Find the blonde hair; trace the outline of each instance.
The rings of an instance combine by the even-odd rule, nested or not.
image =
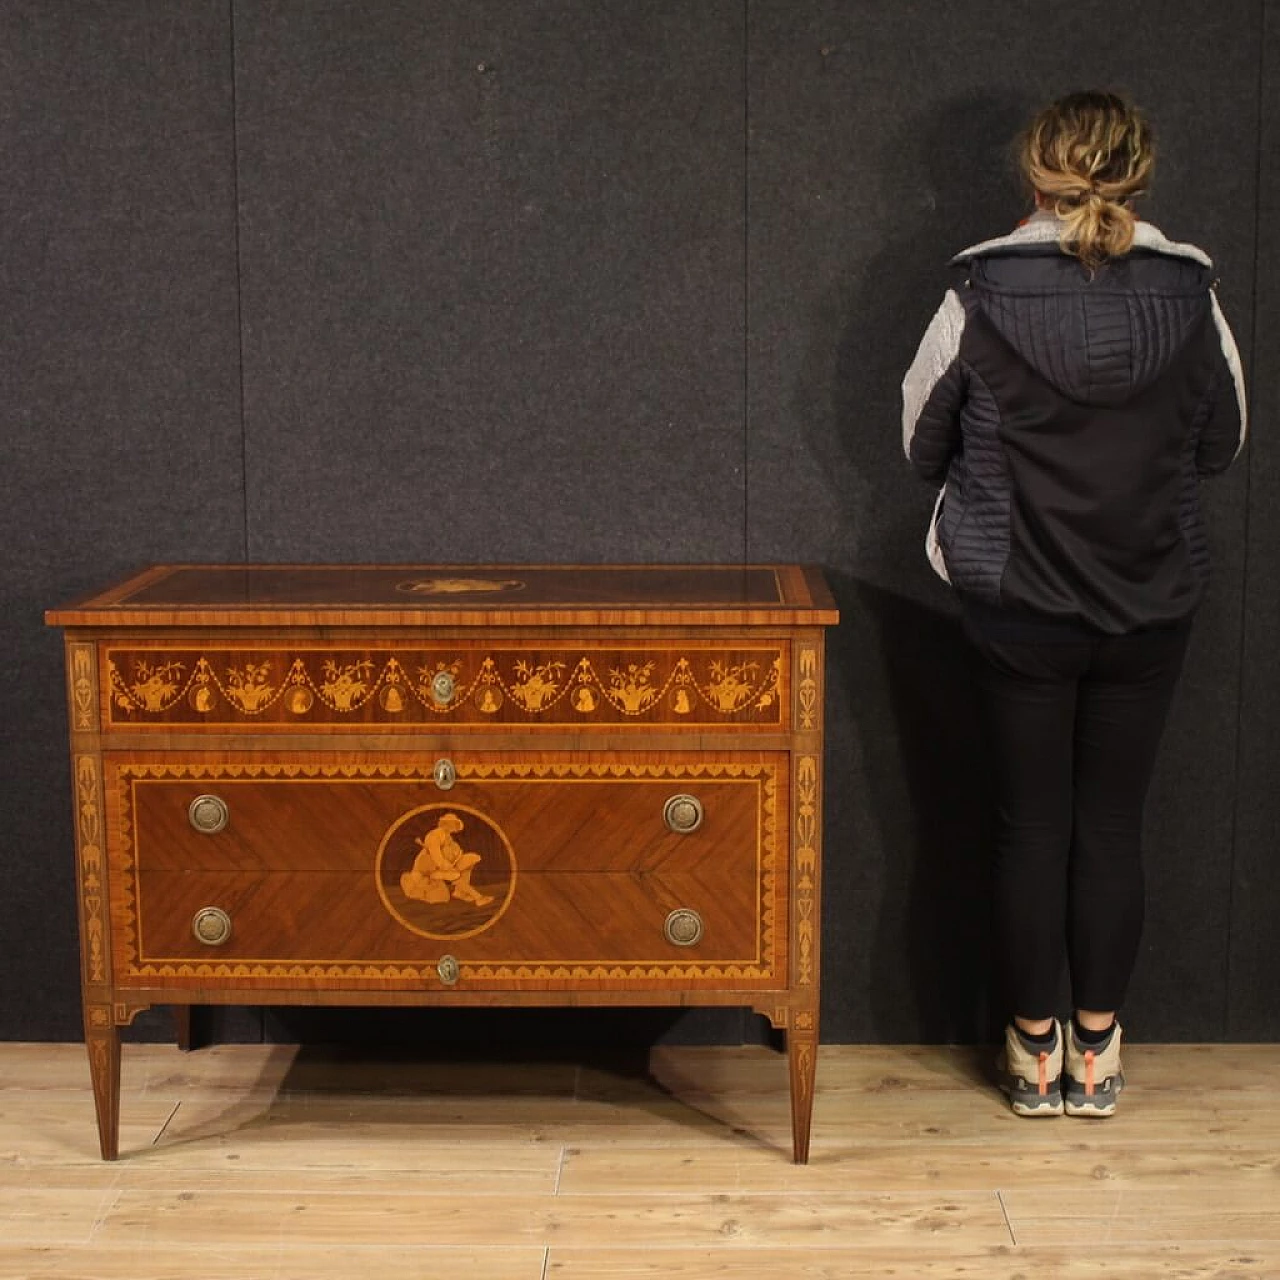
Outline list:
[[[1042,195],[1063,224],[1060,237],[1061,248],[1079,258],[1092,271],[1108,259],[1126,253],[1132,245],[1136,220],[1127,203],[1146,190],[1156,158],[1150,126],[1137,107],[1113,93],[1084,92],[1066,96],[1038,113],[1019,143],[1022,173],[1034,191]]]

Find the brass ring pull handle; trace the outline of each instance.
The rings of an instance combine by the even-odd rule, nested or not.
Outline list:
[[[446,791],[451,789],[457,781],[457,774],[456,767],[450,759],[442,758],[436,762],[433,771],[433,778],[438,788]]]
[[[449,671],[439,671],[433,678],[431,684],[431,692],[433,700],[439,705],[446,705],[453,700],[456,689],[454,676]]]
[[[454,985],[458,982],[460,973],[458,960],[452,955],[445,955],[438,961],[437,972],[442,983],[446,985]]]
[[[195,797],[189,806],[188,813],[190,823],[195,830],[204,834],[214,834],[224,829],[229,821],[229,810],[227,804],[218,796],[206,794]]]
[[[196,912],[192,924],[192,931],[197,941],[210,946],[222,945],[229,940],[232,932],[232,923],[229,914],[218,907],[205,907]]]
[[[671,912],[665,921],[664,932],[667,940],[677,946],[693,946],[702,938],[704,926],[701,916],[695,911],[684,907]]]
[[[696,830],[702,823],[704,815],[703,805],[696,797],[686,794],[678,794],[669,798],[665,804],[663,814],[666,825],[673,832],[679,834],[688,834]]]

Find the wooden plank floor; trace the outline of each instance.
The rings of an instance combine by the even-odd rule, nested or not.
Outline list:
[[[1280,1277],[1280,1046],[1127,1046],[1129,1089],[1112,1121],[1018,1120],[991,1087],[988,1050],[835,1046],[822,1049],[811,1165],[791,1165],[785,1059],[760,1047],[656,1049],[648,1073],[587,1063],[449,1064],[378,1060],[277,1046],[224,1046],[185,1055],[167,1046],[125,1047],[120,1162],[101,1163],[82,1046],[0,1044],[0,1277],[112,1280],[285,1280],[357,1276],[374,1267],[378,1280],[660,1280],[843,1280],[847,1277],[1176,1277]]]

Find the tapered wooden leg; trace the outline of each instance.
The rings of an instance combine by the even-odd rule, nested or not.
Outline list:
[[[115,1024],[110,1005],[88,1005],[85,1010],[85,1031],[98,1125],[102,1158],[110,1161],[118,1158],[121,1051],[119,1029]]]
[[[177,1048],[183,1052],[189,1052],[193,1049],[192,1036],[192,1006],[188,1004],[172,1006],[175,1027]]]
[[[787,1032],[794,1163],[807,1164],[809,1157],[811,1121],[816,1077],[817,1043],[817,1012],[800,1011],[795,1014],[792,1025]]]

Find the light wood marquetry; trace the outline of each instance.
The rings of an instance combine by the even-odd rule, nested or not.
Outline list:
[[[103,805],[100,760],[96,755],[86,753],[73,756],[75,792],[75,809],[84,977],[86,986],[99,987],[107,982],[105,841],[102,820]]]
[[[817,759],[803,754],[795,760],[795,855],[794,898],[796,922],[796,986],[811,987],[816,979],[816,953],[819,924],[816,875],[818,858],[816,841],[819,822],[819,805]]]
[[[786,725],[788,653],[785,646],[727,649],[659,645],[627,648],[482,647],[457,643],[434,651],[405,647],[358,650],[347,646],[199,650],[185,647],[106,647],[104,661],[110,726],[149,729],[251,725],[260,731],[294,731],[312,724],[350,730],[417,730],[461,724],[501,731],[515,725],[548,728],[601,724],[644,730],[656,725],[775,729]],[[444,698],[433,685],[440,676],[448,678]],[[85,702],[85,690],[77,683],[77,709]]]
[[[69,691],[69,718],[73,733],[91,733],[97,729],[98,690],[96,657],[93,645],[85,643],[75,643],[67,645],[67,656]]]

